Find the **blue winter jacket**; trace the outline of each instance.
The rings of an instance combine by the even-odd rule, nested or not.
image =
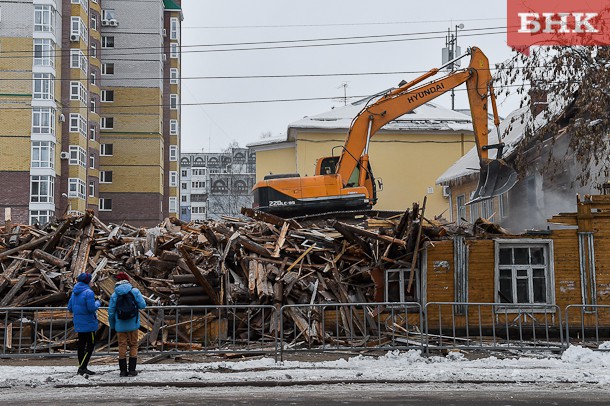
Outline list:
[[[143,309],[146,307],[146,303],[142,295],[138,289],[132,287],[132,285],[126,281],[120,281],[115,286],[115,290],[110,299],[108,310],[108,317],[110,328],[118,332],[130,332],[139,329],[140,325],[140,318],[139,313],[131,319],[127,320],[122,320],[117,317],[116,309],[117,299],[119,295],[123,295],[132,292],[135,298],[138,309]]]
[[[94,293],[88,285],[82,282],[79,282],[74,286],[73,291],[68,303],[68,309],[73,315],[74,328],[76,332],[81,333],[95,332],[98,328],[98,321],[96,313],[97,310],[100,306],[100,302],[96,300]]]

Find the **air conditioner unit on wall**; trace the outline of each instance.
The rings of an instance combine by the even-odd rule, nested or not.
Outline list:
[[[113,19],[111,20],[109,20],[109,25],[115,27],[117,27],[119,24],[117,20]]]
[[[167,36],[167,33],[165,28],[163,28],[162,32],[162,36],[165,37]]]
[[[70,37],[70,41],[77,42],[75,41],[79,41],[79,35],[73,34],[71,34]]]
[[[68,152],[61,152],[60,157],[60,158],[65,160],[70,158],[70,153]]]
[[[450,187],[448,186],[443,186],[443,197],[450,197],[451,191]]]
[[[101,25],[104,26],[109,26],[110,24],[109,20],[103,19],[101,21]]]

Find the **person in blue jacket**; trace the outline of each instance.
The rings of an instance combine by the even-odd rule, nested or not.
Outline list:
[[[108,310],[108,317],[110,328],[117,332],[119,355],[120,376],[135,376],[139,373],[136,370],[138,346],[138,330],[140,326],[140,322],[139,309],[145,309],[146,303],[140,291],[132,286],[129,282],[129,277],[125,272],[120,272],[114,277],[117,281],[115,285],[115,289],[110,299]],[[127,348],[129,345],[129,369],[127,369]]]
[[[100,301],[95,299],[95,294],[89,286],[91,279],[91,274],[87,273],[83,273],[77,276],[77,282],[73,289],[72,294],[68,303],[68,309],[73,315],[74,330],[78,333],[78,359],[79,363],[78,374],[83,375],[94,375],[95,372],[88,370],[88,364],[94,350],[95,342],[95,333],[98,328],[98,321],[96,313],[100,305]]]

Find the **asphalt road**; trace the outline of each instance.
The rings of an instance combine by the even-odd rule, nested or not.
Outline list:
[[[285,406],[386,405],[410,405],[495,406],[546,405],[552,406],[593,405],[610,405],[610,390],[602,386],[558,384],[551,387],[539,388],[529,385],[442,385],[432,384],[410,385],[367,385],[355,384],[347,385],[305,386],[281,388],[256,388],[250,387],[228,388],[179,388],[165,387],[159,388],[137,387],[128,388],[108,387],[55,388],[51,387],[0,389],[0,404],[23,405],[80,405],[87,404],[120,405],[128,404],[137,405],[217,405],[221,406],[242,405],[262,406],[277,405]]]

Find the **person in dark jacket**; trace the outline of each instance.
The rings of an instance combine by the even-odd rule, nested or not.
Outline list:
[[[119,352],[119,358],[120,376],[135,376],[139,373],[136,370],[138,346],[138,330],[140,326],[140,320],[139,311],[135,312],[135,316],[129,319],[121,319],[118,314],[117,303],[120,297],[129,294],[133,295],[137,309],[144,309],[146,306],[145,300],[139,290],[133,287],[129,282],[129,277],[125,272],[120,272],[114,277],[117,281],[115,285],[115,290],[110,299],[108,310],[108,317],[110,328],[115,330],[117,333]],[[127,348],[129,345],[129,369],[127,369]]]
[[[89,286],[91,279],[91,274],[87,273],[83,273],[77,276],[77,284],[74,286],[73,291],[68,303],[68,309],[73,315],[74,328],[78,335],[78,359],[79,363],[78,374],[83,375],[93,375],[96,373],[87,369],[88,364],[94,350],[95,342],[95,333],[98,328],[98,321],[96,313],[101,303],[96,299],[93,291]]]

